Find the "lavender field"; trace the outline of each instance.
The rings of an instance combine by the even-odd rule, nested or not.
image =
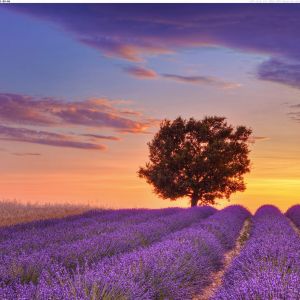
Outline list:
[[[187,209],[173,208],[152,210],[142,209],[102,210],[92,210],[77,215],[18,224],[0,228],[0,299],[40,299],[131,299],[263,299],[300,299],[300,205],[292,207],[283,215],[276,207],[268,205],[263,206],[253,215],[243,207],[234,205],[218,211],[211,207],[196,207]]]

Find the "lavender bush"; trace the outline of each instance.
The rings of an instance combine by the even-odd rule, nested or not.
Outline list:
[[[126,221],[126,223],[137,223],[146,221],[151,218],[157,216],[157,217],[174,213],[180,211],[180,208],[170,208],[166,209],[159,209],[155,210],[141,209],[104,210],[97,210],[89,211],[80,215],[65,217],[67,218],[42,220],[1,228],[0,229],[0,243],[6,240],[15,240],[19,247],[22,247],[21,242],[24,241],[31,244],[33,247],[33,243],[38,241],[34,238],[37,236],[44,237],[45,242],[53,243],[53,239],[58,240],[62,238],[67,239],[78,238],[81,231],[87,232],[94,227],[100,226],[100,222],[104,226],[112,223],[113,222]]]
[[[209,283],[209,274],[221,267],[224,253],[233,246],[246,218],[249,217],[249,212],[240,206],[231,206],[217,213],[205,220],[180,231],[168,235],[162,241],[143,249],[139,249],[130,253],[116,256],[104,260],[91,266],[86,266],[83,270],[79,269],[72,275],[62,266],[52,264],[50,269],[44,271],[37,286],[31,284],[23,287],[17,285],[12,292],[11,288],[1,290],[8,300],[21,294],[27,295],[25,299],[139,299],[189,299]]]
[[[222,267],[224,254],[233,247],[246,218],[250,216],[248,211],[238,206],[231,206],[217,213],[210,207],[187,209],[148,210],[92,211],[79,216],[69,217],[62,220],[51,220],[19,225],[0,229],[0,300],[41,300],[45,299],[108,300],[192,299],[194,295],[199,295],[212,280],[210,275]],[[294,229],[291,222],[299,226],[300,205],[289,208],[285,216],[274,206],[264,206],[258,210],[252,220],[250,236],[239,254],[232,262],[225,274],[221,286],[212,298],[213,300],[230,299],[235,300],[300,299],[300,237]]]
[[[56,262],[60,263],[68,269],[74,269],[79,264],[96,262],[107,256],[112,256],[116,254],[132,250],[141,246],[146,246],[159,239],[165,235],[172,232],[183,228],[200,219],[208,216],[215,212],[214,208],[207,207],[184,210],[182,209],[169,209],[157,211],[138,212],[130,216],[130,220],[125,219],[118,221],[119,216],[117,211],[115,214],[115,220],[108,223],[104,222],[95,221],[95,216],[85,224],[87,221],[85,217],[81,220],[77,220],[72,226],[66,226],[66,235],[64,239],[63,230],[56,236],[55,226],[42,230],[39,234],[28,237],[28,241],[23,237],[19,241],[11,240],[7,240],[0,244],[1,253],[0,260],[0,282],[7,284],[37,282],[41,272]],[[78,234],[81,238],[73,238]],[[70,233],[73,227],[73,234]]]
[[[286,212],[286,216],[300,229],[300,205],[296,205],[292,207]]]
[[[253,228],[249,239],[239,256],[235,259],[223,278],[223,283],[221,287],[213,298],[214,300],[229,299],[235,300],[240,299],[248,300],[261,299],[300,299],[300,239],[291,226],[288,220],[278,209],[273,206],[262,206],[256,213],[253,219]]]

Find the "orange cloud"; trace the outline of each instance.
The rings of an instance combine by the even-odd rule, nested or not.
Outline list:
[[[270,139],[269,137],[261,136],[254,136],[250,138],[249,141],[251,143],[255,143],[257,141],[261,141],[270,140]]]

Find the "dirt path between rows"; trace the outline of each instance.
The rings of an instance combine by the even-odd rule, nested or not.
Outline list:
[[[220,270],[212,273],[211,276],[211,284],[206,287],[202,292],[201,295],[198,295],[193,298],[193,300],[209,300],[214,294],[220,286],[222,283],[222,277],[229,267],[234,257],[235,257],[240,254],[241,249],[245,243],[249,236],[250,229],[251,225],[251,221],[249,217],[248,219],[246,219],[240,232],[238,237],[234,248],[226,253],[224,257],[224,261],[223,268]]]
[[[291,226],[298,235],[300,235],[300,230],[291,219],[288,218],[289,221]]]

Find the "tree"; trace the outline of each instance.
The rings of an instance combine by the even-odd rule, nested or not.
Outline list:
[[[139,177],[145,178],[148,183],[153,185],[155,193],[165,199],[175,200],[180,197],[188,196],[190,198],[191,206],[196,206],[200,200],[200,205],[215,204],[215,198],[224,198],[228,199],[232,193],[239,191],[244,191],[246,187],[243,179],[243,175],[250,171],[250,162],[248,155],[250,151],[248,147],[249,138],[252,132],[251,129],[241,126],[234,127],[227,124],[226,118],[214,116],[212,117],[206,117],[202,120],[196,120],[193,118],[186,120],[179,117],[173,121],[165,119],[161,122],[159,131],[156,133],[152,141],[148,143],[149,149],[149,157],[150,161],[146,163],[146,167],[141,167],[138,172]]]

